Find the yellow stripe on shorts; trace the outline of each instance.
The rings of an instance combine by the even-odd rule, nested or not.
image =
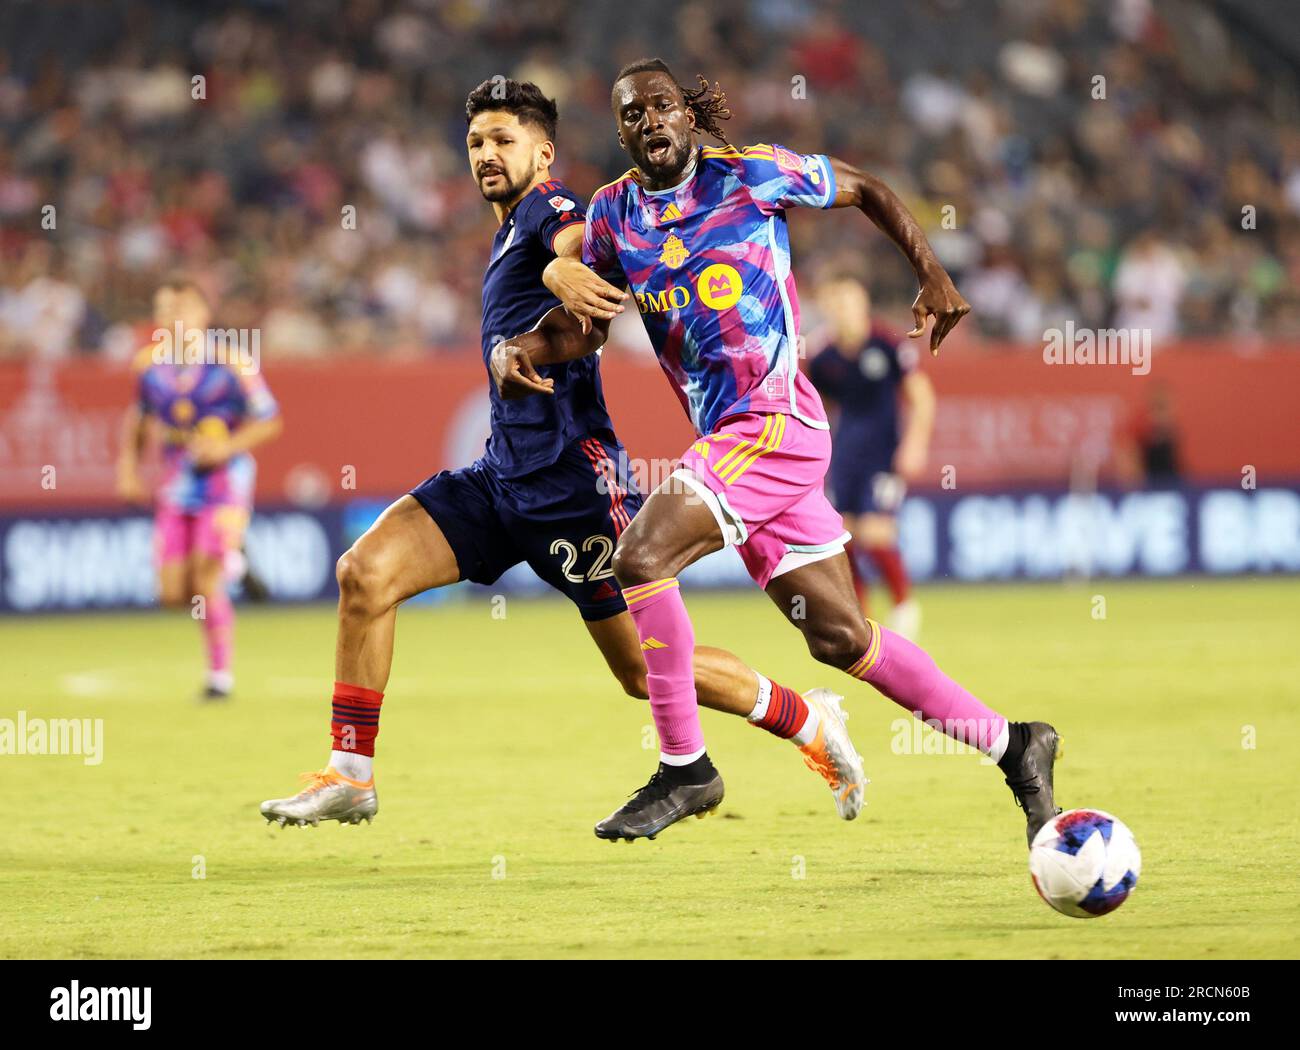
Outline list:
[[[771,420],[770,415],[765,421],[764,428],[756,442],[748,439],[739,442],[715,463],[710,465],[710,469],[721,478],[724,469],[730,461],[743,454],[766,437]]]
[[[725,484],[731,484],[761,456],[778,449],[783,439],[786,423],[786,416],[779,414],[768,416],[768,423],[754,448],[743,457],[729,466],[726,472],[718,474]]]

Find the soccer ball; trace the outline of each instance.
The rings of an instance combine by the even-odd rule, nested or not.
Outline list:
[[[1044,901],[1063,914],[1080,918],[1098,917],[1117,909],[1137,885],[1141,864],[1140,851],[1128,827],[1117,818],[1101,810],[1075,809],[1058,815],[1041,828],[1030,847],[1029,869],[1035,888]]]

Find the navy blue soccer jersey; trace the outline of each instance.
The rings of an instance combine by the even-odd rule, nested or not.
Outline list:
[[[508,401],[499,397],[490,374],[490,357],[497,342],[531,330],[559,302],[542,283],[542,270],[555,257],[553,247],[556,236],[571,225],[583,223],[585,210],[578,198],[559,182],[552,179],[534,188],[513,208],[494,237],[490,259],[483,280],[481,337],[483,360],[489,367],[488,384],[491,403],[491,433],[483,460],[502,478],[516,478],[556,463],[567,448],[581,438],[613,434],[600,380],[598,355],[592,354],[571,362],[539,367],[539,373],[554,380],[554,396],[539,395]]]
[[[834,439],[836,450],[848,456],[891,462],[899,440],[899,389],[904,376],[916,367],[916,351],[911,345],[903,345],[882,330],[873,328],[867,341],[855,355],[847,356],[835,345],[828,346],[811,361],[808,371],[811,381],[823,398],[839,406],[839,418]]]

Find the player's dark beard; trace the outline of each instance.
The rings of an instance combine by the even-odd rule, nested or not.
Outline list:
[[[479,175],[478,180],[481,192],[485,200],[491,203],[514,200],[522,193],[532,179],[532,174],[527,174],[516,180],[511,179],[508,171],[502,168],[495,168]],[[489,174],[498,173],[504,176],[506,181],[502,186],[489,190],[485,189],[483,185],[483,179]]]
[[[659,164],[653,164],[647,159],[649,151],[643,142],[641,149],[641,157],[634,158],[638,167],[649,176],[656,186],[664,188],[681,182],[691,164],[694,153],[694,138],[688,135],[686,141],[676,146],[665,161]]]

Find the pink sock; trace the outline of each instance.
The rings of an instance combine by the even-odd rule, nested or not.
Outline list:
[[[206,598],[205,616],[202,622],[208,656],[208,665],[211,672],[223,673],[230,671],[233,645],[234,606],[224,589]]]
[[[693,674],[694,632],[675,577],[624,588],[623,593],[640,639],[647,668],[647,682],[652,713],[659,737],[662,752],[666,755],[690,755],[703,750],[705,745],[700,725]]]
[[[1006,720],[941,671],[926,652],[896,633],[868,620],[873,635],[866,653],[846,671],[849,675],[871,684],[885,695],[953,738],[976,747],[987,754],[1005,749]]]

